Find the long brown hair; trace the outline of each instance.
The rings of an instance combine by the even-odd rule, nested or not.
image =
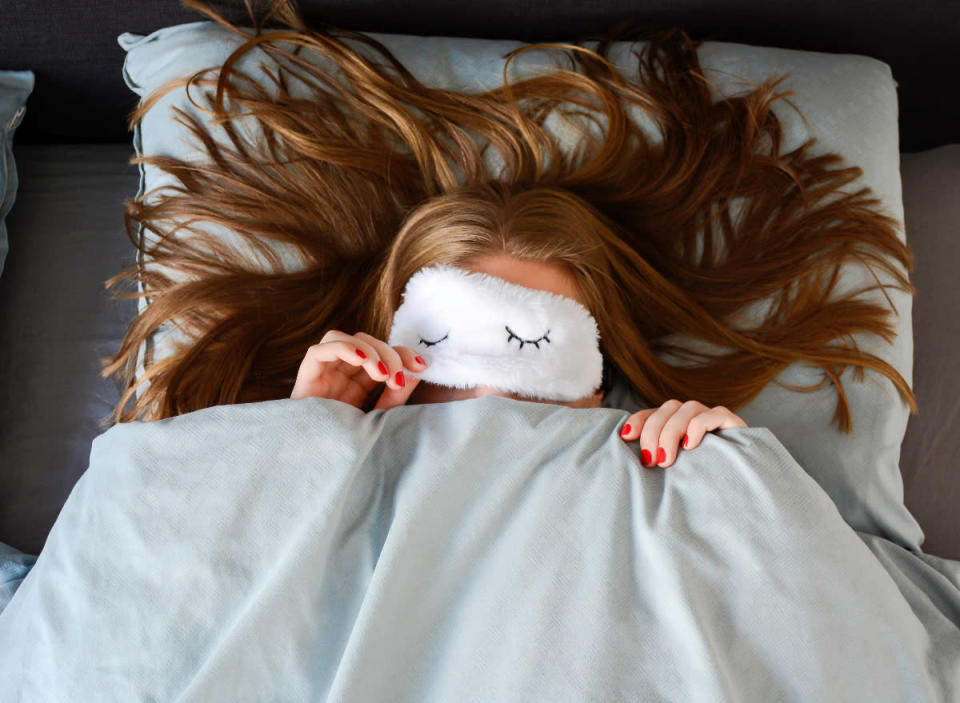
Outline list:
[[[912,271],[912,253],[896,234],[901,223],[880,211],[868,187],[851,194],[839,190],[864,173],[837,154],[808,156],[813,139],[781,155],[782,130],[771,104],[793,92],[773,93],[787,75],[769,78],[747,94],[714,102],[695,50],[700,44],[678,28],[646,32],[635,81],[620,76],[606,57],[612,43],[641,36],[624,24],[613,29],[592,52],[576,43],[527,45],[507,55],[507,60],[532,49],[563,51],[577,71],[561,68],[514,83],[493,90],[474,94],[426,87],[372,36],[325,25],[308,27],[291,1],[280,0],[246,33],[197,0],[182,0],[243,37],[212,80],[202,72],[169,83],[144,99],[130,117],[130,129],[171,89],[206,86],[211,125],[220,125],[231,142],[214,139],[204,123],[178,109],[178,119],[199,139],[210,158],[202,163],[149,154],[131,160],[172,173],[184,186],[158,198],[149,192],[126,203],[126,227],[135,244],[138,225],[161,237],[154,246],[141,245],[146,262],[110,278],[108,287],[139,280],[143,293],[117,291],[121,297],[147,296],[151,302],[132,323],[118,352],[105,361],[104,376],[117,374],[126,388],[112,420],[160,419],[211,406],[288,397],[306,349],[331,328],[386,338],[404,284],[416,269],[434,263],[458,263],[493,250],[570,267],[598,324],[605,361],[628,383],[636,398],[652,406],[676,397],[735,409],[749,402],[789,364],[802,361],[822,368],[824,379],[816,387],[787,387],[809,393],[831,380],[839,394],[834,419],[842,432],[853,428],[840,374],[852,364],[860,381],[866,367],[889,377],[915,413],[916,401],[907,381],[883,359],[858,348],[851,335],[869,332],[892,344],[895,334],[891,309],[850,295],[831,298],[842,264],[876,265],[896,281],[863,289],[858,294],[889,287],[916,293],[903,270]],[[134,378],[138,351],[152,331],[174,323],[190,341]],[[232,65],[255,46],[277,61],[272,94]],[[553,111],[580,126],[584,136],[573,153],[565,152],[543,124]],[[222,243],[191,222],[224,225],[270,265]],[[735,313],[769,296],[774,302],[758,325],[735,325]],[[655,122],[663,138],[654,142],[630,115],[637,110]],[[255,119],[263,138],[245,139],[232,121]],[[286,268],[270,246],[297,252],[299,265]],[[308,100],[290,94],[287,78],[295,78],[312,91]],[[725,349],[711,354],[677,341],[685,337]],[[303,49],[316,51],[333,71],[301,57]],[[502,166],[493,174],[486,149],[493,149]],[[262,32],[269,18],[285,25],[283,31]],[[596,138],[580,116],[604,127]],[[735,225],[731,210],[738,198],[744,208]]]

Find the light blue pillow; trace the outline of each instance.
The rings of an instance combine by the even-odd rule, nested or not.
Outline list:
[[[34,89],[35,77],[33,71],[0,71],[0,129],[2,129],[0,148],[0,211],[0,273],[1,275],[9,246],[5,222],[5,217],[13,206],[18,186],[17,174],[12,149],[15,130],[22,120],[26,109],[25,102]]]
[[[38,556],[24,553],[0,541],[0,613],[4,610],[18,588],[38,559]]]
[[[796,92],[790,100],[807,120],[781,100],[772,106],[784,129],[780,152],[789,152],[814,136],[817,140],[807,152],[810,157],[836,151],[864,171],[860,180],[846,187],[849,193],[867,185],[882,202],[882,209],[901,224],[899,235],[905,241],[900,170],[897,85],[889,65],[876,58],[854,54],[837,54],[708,41],[698,49],[698,56],[709,77],[724,95],[738,95],[752,88],[743,79],[758,83],[772,74],[791,74],[777,89]],[[754,399],[736,412],[751,427],[768,427],[833,500],[846,521],[856,530],[886,538],[908,549],[919,551],[924,533],[905,505],[899,458],[910,410],[888,378],[866,368],[863,383],[852,379],[852,367],[842,376],[854,425],[853,435],[841,434],[831,422],[837,397],[832,383],[805,395],[771,383]],[[117,41],[127,53],[122,74],[130,89],[144,99],[167,81],[222,63],[242,39],[214,22],[203,21],[162,28],[148,35],[122,33]],[[525,45],[520,41],[402,35],[368,32],[394,53],[418,80],[429,86],[474,92],[501,86],[506,52]],[[136,154],[167,155],[190,161],[205,158],[205,151],[173,117],[173,106],[205,122],[209,117],[197,109],[180,87],[158,100],[134,129]],[[888,362],[912,385],[913,372],[912,297],[901,290],[886,290],[899,316],[892,320],[897,335],[893,346],[876,337],[853,335],[859,347]],[[173,325],[161,328],[142,348],[137,372],[169,355],[184,335]],[[542,52],[526,52],[510,65],[512,83],[545,67],[569,66]],[[844,265],[834,294],[838,296],[876,283],[867,270],[849,263]],[[819,368],[797,363],[782,371],[777,382],[808,387],[822,380]],[[637,62],[631,51],[641,48],[631,42],[615,42],[608,56],[620,72],[636,77]],[[234,67],[252,76],[275,70],[276,61],[257,48],[243,56]],[[167,173],[141,164],[141,184],[138,196],[155,189],[183,185]],[[557,131],[561,147],[573,151],[581,134],[548,116],[543,127]],[[615,387],[604,400],[604,406],[637,409],[623,387]],[[190,222],[233,246],[239,238],[219,224]],[[647,117],[633,106],[630,113],[654,140],[657,134]],[[238,131],[253,140],[261,133],[254,122],[238,120]],[[297,268],[282,245],[267,243],[285,265]],[[885,293],[875,290],[861,298],[886,307]],[[347,40],[350,45],[371,58],[377,56],[365,44]],[[305,53],[300,57],[331,67],[313,54]],[[229,145],[229,140],[215,127],[212,135]],[[760,301],[745,317],[763,308],[766,301]],[[141,231],[152,244],[159,235]],[[298,81],[290,79],[291,90],[299,90]],[[597,41],[584,43],[593,50]]]

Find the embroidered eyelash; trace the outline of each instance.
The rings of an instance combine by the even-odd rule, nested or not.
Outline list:
[[[419,342],[425,344],[428,348],[431,346],[439,343],[446,339],[449,335],[449,333],[442,338],[438,340],[433,342],[429,342],[425,340],[421,337]]]
[[[506,325],[505,328],[509,334],[507,341],[508,344],[514,337],[520,341],[520,348],[521,350],[526,343],[534,344],[539,350],[539,342],[544,340],[550,343],[550,341],[547,336],[550,332],[549,328],[544,335],[537,340],[524,340],[517,335]]]

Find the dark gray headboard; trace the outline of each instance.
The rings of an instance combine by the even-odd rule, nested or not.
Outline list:
[[[384,0],[299,0],[298,5],[308,22],[324,22],[361,31],[516,39],[526,41],[571,40],[602,31],[627,18],[639,24],[683,27],[693,38],[824,52],[862,54],[888,62],[899,85],[901,152],[914,152],[960,141],[960,94],[948,87],[960,64],[960,6],[956,0],[905,2],[898,0],[721,0],[552,0],[407,0],[401,3]],[[181,6],[179,0],[5,0],[0,27],[0,70],[34,70],[37,81],[24,121],[16,134],[17,143],[92,142],[126,142],[129,138],[124,122],[137,101],[120,78],[124,55],[115,38],[125,30],[145,34],[164,26],[207,19],[204,15]],[[235,22],[249,17],[242,0],[215,0],[210,5]],[[254,7],[263,7],[266,0],[255,0]]]

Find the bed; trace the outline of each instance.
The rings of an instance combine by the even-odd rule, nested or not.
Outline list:
[[[477,559],[453,558],[446,578],[469,584],[472,563],[487,564],[484,594],[418,579],[401,556],[415,554],[423,565],[443,549],[430,536],[460,525],[452,511],[465,497],[434,493],[437,478],[413,449],[425,440],[410,428],[418,409],[378,418],[373,436],[406,448],[409,472],[398,473],[383,456],[368,465],[379,483],[356,483],[346,457],[329,465],[340,481],[320,489],[291,471],[275,475],[278,490],[231,494],[252,515],[247,558],[223,550],[226,522],[195,526],[193,555],[230,572],[204,571],[208,612],[176,600],[133,630],[113,629],[94,606],[107,597],[129,614],[146,600],[187,592],[190,572],[169,570],[165,593],[143,578],[156,566],[142,556],[146,547],[161,551],[167,569],[189,553],[162,550],[173,541],[162,529],[217,497],[212,483],[191,486],[198,504],[186,507],[174,500],[171,446],[188,446],[192,428],[173,421],[160,428],[132,428],[94,446],[120,390],[99,377],[99,360],[115,350],[138,304],[109,298],[102,284],[137,254],[124,233],[122,202],[143,190],[145,174],[128,160],[158,129],[130,135],[124,121],[138,100],[132,53],[157,51],[140,69],[199,45],[186,29],[176,38],[154,32],[201,19],[173,3],[103,6],[74,2],[54,16],[81,20],[50,24],[48,10],[22,2],[0,34],[0,69],[36,73],[25,97],[6,121],[10,163],[3,204],[9,247],[0,279],[0,372],[5,389],[0,414],[0,576],[10,596],[31,577],[35,582],[0,620],[0,643],[19,648],[21,659],[0,667],[0,681],[11,684],[16,666],[59,683],[45,695],[108,695],[124,699],[238,700],[270,694],[292,701],[321,691],[334,700],[429,700],[470,699],[562,700],[573,691],[616,701],[656,681],[649,699],[809,699],[952,700],[960,689],[960,476],[957,470],[960,367],[953,346],[960,338],[953,270],[960,259],[960,97],[934,83],[940,66],[957,65],[958,20],[948,2],[917,7],[824,3],[816,14],[794,6],[722,4],[709,14],[694,3],[657,6],[496,4],[445,14],[427,2],[403,7],[302,2],[305,15],[355,29],[398,35],[537,41],[597,31],[622,18],[679,26],[719,42],[841,55],[854,78],[869,68],[888,89],[874,103],[837,100],[835,135],[874,119],[853,156],[889,203],[900,203],[908,243],[916,255],[908,331],[897,350],[908,365],[920,412],[873,425],[891,468],[882,482],[853,472],[850,485],[832,477],[827,456],[815,454],[822,427],[777,417],[773,395],[744,412],[750,431],[721,433],[710,440],[719,458],[706,468],[692,457],[671,480],[616,473],[631,460],[594,431],[615,429],[618,418],[606,413],[589,429],[582,419],[488,399],[466,404],[493,426],[535,426],[551,417],[554,440],[572,428],[590,441],[539,463],[511,466],[509,490],[484,471],[484,462],[466,463],[486,501],[487,534],[497,513],[553,578],[529,579],[531,604],[563,590],[566,612],[607,613],[602,625],[574,619],[552,631],[550,613],[531,614],[492,634],[482,624],[505,604],[490,594],[516,593],[516,583],[491,576],[523,572],[521,554],[485,549],[483,533],[470,531],[463,543]],[[688,598],[659,604],[706,624],[689,632],[660,614],[641,621],[663,632],[670,657],[631,678],[607,650],[632,646],[654,658],[653,644],[619,629],[610,603],[636,608],[629,578],[597,575],[579,580],[562,569],[566,552],[545,550],[545,536],[519,527],[531,509],[534,471],[555,470],[571,497],[586,491],[597,503],[565,498],[573,514],[559,543],[569,550],[597,545],[598,534],[581,532],[586,510],[624,511],[602,503],[604,493],[568,470],[583,447],[609,458],[604,466],[625,493],[648,499],[632,541],[688,548],[695,535],[716,547],[714,565],[740,557],[735,530],[721,540],[721,515],[740,507],[741,529],[757,535],[767,523],[799,524],[803,514],[816,515],[822,531],[759,536],[749,563],[789,553],[770,580],[721,601],[723,613],[736,613],[764,593],[808,598],[815,588],[802,564],[849,569],[850,580],[835,587],[831,600],[809,601],[806,657],[778,670],[784,659],[742,650],[722,655],[715,651],[730,622],[696,607],[707,596],[747,582],[743,572],[729,581],[704,579],[703,561],[693,572],[682,559],[640,584],[678,587]],[[373,450],[357,429],[372,422],[319,401],[294,408],[280,400],[265,413],[255,405],[204,411],[196,424],[229,447],[245,422],[280,427],[308,421],[340,429],[344,455]],[[120,689],[62,657],[80,645],[114,655],[136,643],[149,652],[182,652],[161,677],[146,657],[115,660]],[[282,569],[270,569],[276,546],[260,538],[265,529],[294,537],[334,540],[311,561],[284,556]],[[314,578],[325,605],[341,604],[339,619],[301,618],[310,603],[284,609],[282,596]],[[769,613],[743,610],[733,621],[753,618],[771,625],[755,641],[782,653],[798,632]],[[710,502],[698,487],[697,469],[715,471],[728,496],[773,496],[767,505]],[[28,657],[11,625],[39,611],[46,617],[33,634],[48,644]],[[257,443],[231,465],[262,487],[258,466],[272,445]],[[293,658],[243,645],[259,632],[267,640],[304,643]],[[309,489],[343,509],[335,530],[314,505],[295,499]],[[669,663],[685,658],[726,664],[689,671],[682,685]],[[561,653],[537,666],[524,647],[525,637]],[[394,631],[406,633],[408,650],[423,656],[395,657],[400,647],[382,647]],[[432,502],[451,510],[425,525],[415,509]],[[658,514],[649,500],[684,495],[690,501]],[[847,670],[831,670],[830,636],[846,655]],[[370,496],[392,501],[392,522],[384,523]],[[99,500],[106,506],[95,528],[81,518]],[[437,435],[455,418],[425,412]],[[362,546],[349,540],[357,527],[380,538]],[[760,660],[770,668],[734,683],[735,676]],[[896,661],[898,674],[876,675],[876,661]],[[284,671],[284,688],[264,688],[272,670]],[[427,588],[431,608],[403,607]],[[257,586],[257,599],[231,599],[231,594]],[[67,583],[88,591],[84,600],[65,595]],[[322,659],[331,668],[311,677],[308,664]],[[559,496],[542,488],[536,499],[555,506]],[[875,471],[868,454],[852,459],[864,471]],[[345,600],[345,582],[369,598]],[[127,577],[107,578],[124,564],[136,564]],[[42,573],[29,575],[43,550],[48,554]],[[174,620],[183,626],[161,632],[149,626]],[[780,467],[792,483],[778,483],[769,467]],[[100,626],[96,637],[80,632],[91,619]],[[565,656],[594,664],[564,669]],[[628,558],[613,550],[599,567]],[[243,7],[226,5],[235,20],[246,16]],[[893,163],[893,178],[875,176]],[[444,665],[421,666],[432,655]]]

